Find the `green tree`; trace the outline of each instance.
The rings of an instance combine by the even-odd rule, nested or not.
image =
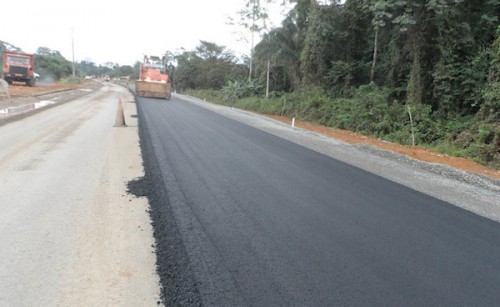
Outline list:
[[[305,35],[304,46],[301,52],[300,58],[301,66],[301,72],[304,82],[309,85],[321,85],[323,78],[327,73],[329,60],[333,59],[331,55],[335,52],[335,47],[332,43],[334,40],[334,32],[333,23],[338,15],[338,11],[327,6],[321,6],[314,0],[309,1],[309,12],[307,30]]]
[[[259,35],[268,28],[268,20],[269,18],[267,4],[274,1],[270,0],[245,0],[245,5],[243,9],[238,12],[240,19],[237,21],[230,17],[229,20],[229,24],[234,25],[238,25],[250,31],[250,45],[249,68],[249,80],[252,80],[253,70],[254,51],[255,41],[255,35]]]
[[[175,86],[179,89],[221,89],[226,83],[229,80],[239,79],[246,74],[246,70],[242,65],[237,63],[237,59],[232,52],[226,51],[226,47],[205,41],[200,41],[200,43],[193,51],[182,50],[173,57],[170,70],[175,72]]]
[[[483,97],[484,101],[478,114],[478,118],[481,120],[499,125],[500,121],[500,25],[497,29],[497,35],[490,48],[486,51],[491,59],[489,64],[488,81],[485,87]],[[500,130],[498,133],[500,138]],[[500,139],[498,141],[500,144]]]
[[[80,77],[91,76],[98,76],[99,74],[99,70],[95,63],[87,60],[86,60],[79,62],[76,68],[77,72]]]
[[[35,64],[35,68],[40,74],[43,79],[48,79],[59,80],[72,74],[72,68],[71,63],[62,56],[59,51],[52,50],[46,47],[39,47],[36,53],[37,59]]]
[[[442,117],[449,113],[470,114],[477,112],[484,100],[482,93],[483,89],[487,82],[490,54],[484,50],[490,47],[494,38],[495,28],[498,22],[498,14],[499,1],[466,1],[447,5],[446,9],[437,13],[433,21],[436,32],[434,42],[438,49],[436,56],[433,60],[434,66],[432,73],[432,101],[435,108],[440,113]]]
[[[393,15],[389,12],[394,6],[393,2],[385,0],[369,0],[364,3],[364,7],[371,13],[373,14],[372,22],[374,29],[373,58],[370,73],[370,82],[374,82],[377,59],[380,29],[386,26],[386,21],[391,19]]]
[[[281,27],[272,30],[264,36],[262,40],[255,48],[256,70],[261,72],[261,80],[263,80],[262,76],[267,70],[268,58],[270,61],[270,78],[273,84],[272,89],[280,91],[299,91],[301,86],[300,69],[300,61],[301,43],[298,28],[296,23],[295,14],[287,17],[283,22]]]

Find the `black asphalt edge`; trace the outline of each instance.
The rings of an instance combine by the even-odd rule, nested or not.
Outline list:
[[[161,294],[160,296],[165,306],[202,306],[202,300],[188,255],[171,206],[168,189],[165,184],[160,165],[154,151],[153,145],[140,103],[135,96],[138,112],[139,136],[145,176],[128,183],[129,192],[138,196],[147,196],[150,208],[149,212],[153,229],[153,235],[155,240],[157,272],[160,278]]]

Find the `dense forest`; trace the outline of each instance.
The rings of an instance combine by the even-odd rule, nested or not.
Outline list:
[[[266,19],[265,4],[270,1],[247,0],[247,17],[253,22],[248,31],[258,31],[263,37],[250,53],[251,57],[243,67],[224,47],[203,41],[196,50],[175,53],[167,52],[175,64],[171,70],[177,89],[220,102],[264,112],[297,117],[338,128],[348,129],[399,143],[427,146],[450,154],[469,157],[498,169],[500,165],[500,43],[499,33],[500,0],[364,0],[328,1],[306,0],[288,1],[295,5],[279,27],[271,29],[254,26]]]

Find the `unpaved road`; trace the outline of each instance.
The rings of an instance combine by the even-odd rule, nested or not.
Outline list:
[[[126,194],[126,182],[143,175],[137,130],[136,110],[133,98],[124,88],[109,84],[95,89],[82,96],[80,92],[74,94],[78,98],[23,119],[3,125],[0,130],[0,306],[155,306],[159,298],[159,282],[155,269],[154,244],[146,199]],[[113,128],[119,97],[123,98],[128,128]]]
[[[346,144],[311,133],[288,127],[280,123],[241,111],[204,104],[190,98],[174,95],[171,101],[139,98],[141,143],[146,172],[144,186],[148,187],[156,240],[160,277],[164,288],[163,297],[167,305],[246,306],[496,306],[500,300],[500,225],[499,186],[497,181],[435,165],[429,165],[390,153]]]
[[[55,84],[43,86],[38,85],[34,87],[15,85],[10,86],[9,90],[12,95],[10,102],[4,95],[0,101],[0,125],[15,121],[21,118],[26,117],[45,110],[48,108],[68,102],[84,96],[100,88],[104,84],[92,81],[79,84]]]

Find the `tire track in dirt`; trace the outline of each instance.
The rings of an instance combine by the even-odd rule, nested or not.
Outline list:
[[[12,159],[17,158],[24,152],[28,152],[31,148],[36,147],[37,144],[44,143],[43,149],[39,152],[38,156],[42,157],[49,152],[56,146],[62,142],[90,118],[92,113],[100,108],[100,99],[108,94],[105,89],[98,92],[71,102],[72,109],[68,112],[66,118],[50,117],[44,121],[49,125],[38,131],[30,131],[30,138],[24,142],[11,148],[5,147],[8,151],[2,155],[2,159],[0,161],[0,165],[7,165],[11,163]],[[21,166],[20,169],[28,168],[31,162],[27,162],[27,166]],[[72,118],[75,120],[67,120]]]

